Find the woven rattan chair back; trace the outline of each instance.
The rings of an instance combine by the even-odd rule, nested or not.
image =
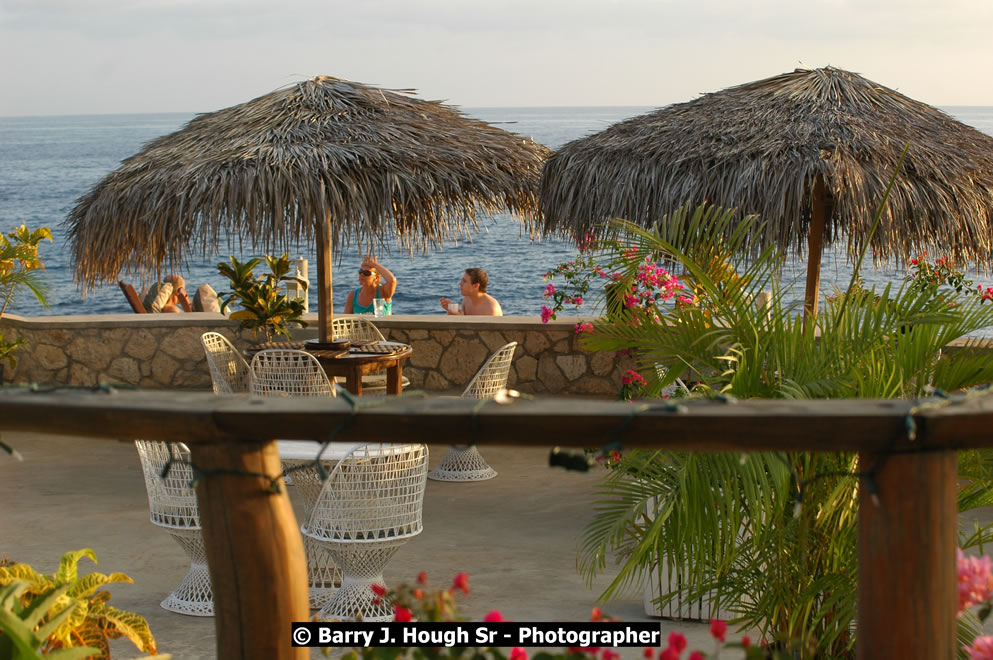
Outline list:
[[[332,327],[335,339],[347,339],[355,341],[385,341],[385,337],[381,332],[373,323],[362,317],[335,317],[332,321]]]
[[[251,371],[248,363],[226,337],[216,332],[206,332],[201,337],[212,381],[214,392],[218,394],[226,394],[248,392],[250,388]]]
[[[263,396],[320,396],[335,397],[336,392],[319,362],[313,355],[304,351],[285,349],[270,349],[259,351],[253,358],[251,364],[251,394]]]
[[[160,604],[164,609],[183,614],[198,616],[213,616],[214,611],[210,578],[203,541],[196,493],[192,485],[194,476],[188,448],[184,444],[137,440],[135,443],[139,456],[147,490],[151,522],[167,531],[183,549],[190,560],[190,568],[182,583]],[[163,477],[163,470],[169,462],[169,472]]]
[[[428,449],[426,445],[368,444],[355,447],[335,465],[324,484],[307,523],[302,530],[306,537],[313,539],[329,552],[342,571],[342,585],[317,616],[316,620],[344,620],[385,621],[393,619],[392,604],[375,596],[372,585],[384,587],[383,570],[396,551],[409,539],[423,531],[422,514],[428,464]]]
[[[494,352],[480,368],[471,380],[461,395],[462,398],[477,398],[482,399],[491,397],[506,386],[517,342],[510,342]]]

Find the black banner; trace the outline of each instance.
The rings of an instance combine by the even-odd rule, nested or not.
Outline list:
[[[292,646],[309,647],[604,647],[660,647],[663,639],[659,623],[643,622],[506,622],[492,623],[470,622],[319,622],[293,622],[291,635]]]

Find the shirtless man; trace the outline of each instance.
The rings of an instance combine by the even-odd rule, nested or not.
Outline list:
[[[485,271],[480,268],[467,268],[460,282],[460,291],[463,297],[461,305],[454,305],[450,299],[444,297],[440,299],[441,306],[450,315],[479,315],[502,316],[503,312],[498,301],[486,292],[488,277]]]

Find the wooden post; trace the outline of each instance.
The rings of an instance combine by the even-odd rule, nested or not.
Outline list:
[[[318,222],[316,227],[318,296],[318,330],[320,342],[328,342],[334,339],[332,326],[333,312],[332,269],[332,250],[330,216]]]
[[[248,659],[304,660],[310,656],[308,647],[291,647],[290,622],[309,620],[307,569],[301,534],[282,480],[279,493],[271,492],[268,479],[242,474],[210,472],[219,469],[279,476],[281,468],[276,441],[262,444],[193,444],[191,448],[193,462],[205,472],[197,489],[201,520],[213,591],[217,639],[217,657],[223,659]]]
[[[819,173],[814,175],[813,188],[811,194],[811,216],[808,239],[808,262],[807,266],[804,311],[804,319],[805,325],[808,317],[816,317],[819,298],[819,291],[821,264],[825,226],[826,202],[822,177]]]
[[[934,660],[951,660],[957,657],[956,645],[957,575],[955,553],[957,541],[956,452],[940,451],[892,454],[885,457],[874,480],[878,490],[878,506],[863,480],[860,488],[858,540],[859,568],[858,582],[857,659],[862,660],[895,660],[909,658],[928,658]],[[877,455],[862,453],[860,457],[861,470],[870,469]]]

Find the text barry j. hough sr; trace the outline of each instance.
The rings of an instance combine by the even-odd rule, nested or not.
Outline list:
[[[661,632],[658,624],[613,622],[539,623],[510,622],[490,623],[458,622],[393,622],[385,623],[341,622],[331,623],[299,622],[293,624],[292,640],[294,646],[364,647],[436,647],[505,646],[537,647],[542,646],[599,647],[628,647],[661,646]]]

